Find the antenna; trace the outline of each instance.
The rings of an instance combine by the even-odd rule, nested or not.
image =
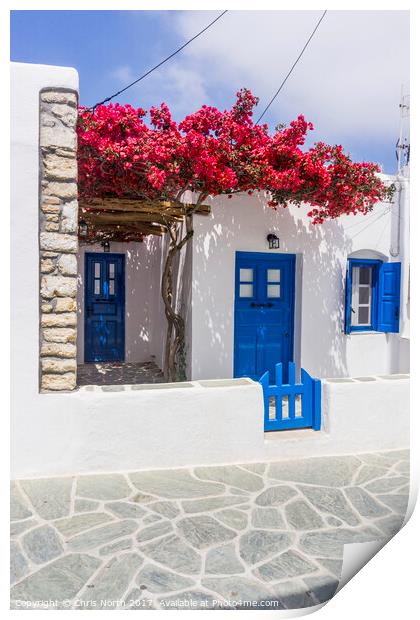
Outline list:
[[[396,146],[397,172],[398,175],[403,174],[409,163],[410,157],[409,128],[408,130],[410,105],[410,95],[408,94],[404,95],[404,84],[401,87],[401,92],[399,108],[400,112],[400,118],[399,137]]]

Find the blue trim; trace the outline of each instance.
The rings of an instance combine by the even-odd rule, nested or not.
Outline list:
[[[322,422],[322,412],[321,405],[322,399],[321,380],[313,377],[313,429],[316,431],[320,431]]]
[[[397,262],[391,263],[383,263],[380,268],[379,272],[378,289],[378,311],[377,316],[378,330],[388,333],[399,333],[400,303],[401,275],[401,263]]]
[[[268,252],[258,252],[240,251],[236,251],[235,254],[236,260],[237,258],[248,259],[255,259],[268,260],[275,259],[291,260],[295,261],[296,255],[290,253]]]
[[[378,312],[378,291],[379,273],[381,266],[384,263],[380,260],[372,259],[348,258],[348,262],[346,282],[346,297],[345,320],[345,332],[348,334],[354,332],[369,332],[378,330],[377,322]],[[371,318],[371,325],[367,326],[352,326],[351,321],[352,281],[352,273],[353,267],[364,267],[362,266],[373,267],[372,272],[372,295]]]
[[[116,361],[125,362],[125,304],[126,292],[125,279],[126,281],[125,272],[126,257],[125,253],[91,252],[85,252],[84,285],[84,359],[85,363],[103,362],[110,361]],[[121,287],[119,303],[121,314],[121,321],[120,325],[121,341],[118,359],[107,360],[103,359],[95,359],[90,349],[91,344],[90,340],[87,336],[88,332],[88,316],[86,310],[88,305],[89,289],[88,284],[89,278],[88,269],[89,259],[94,260],[95,256],[101,259],[105,258],[114,259],[121,259]],[[101,288],[102,290],[103,275],[101,273]]]
[[[351,318],[351,306],[352,284],[352,272],[349,261],[347,263],[346,277],[345,288],[345,309],[344,330],[346,334],[350,334]]]

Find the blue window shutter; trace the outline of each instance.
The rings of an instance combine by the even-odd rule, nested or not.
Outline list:
[[[378,317],[377,330],[384,332],[399,332],[400,300],[401,263],[383,263],[379,269],[378,296]]]
[[[352,283],[352,267],[351,262],[348,262],[347,267],[345,289],[345,319],[344,321],[345,333],[348,334],[350,333],[351,321],[351,305]]]

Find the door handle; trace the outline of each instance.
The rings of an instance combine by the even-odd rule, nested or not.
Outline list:
[[[265,307],[270,308],[274,305],[271,302],[267,303],[257,303],[253,302],[249,305],[254,308],[258,307],[262,308]]]

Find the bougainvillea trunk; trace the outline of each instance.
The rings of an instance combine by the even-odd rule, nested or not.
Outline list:
[[[168,229],[170,240],[161,281],[161,293],[165,309],[165,314],[167,321],[167,328],[165,344],[164,361],[163,370],[166,381],[171,381],[169,367],[169,362],[171,343],[172,339],[173,325],[172,317],[174,313],[173,306],[173,263],[175,251],[175,245],[172,239],[175,231],[171,231]]]
[[[165,346],[164,365],[163,371],[166,380],[170,382],[175,381],[182,381],[186,380],[185,365],[181,359],[181,355],[185,350],[185,321],[181,314],[175,308],[179,293],[178,291],[174,291],[174,265],[180,264],[179,257],[181,250],[192,237],[193,233],[192,226],[192,215],[187,215],[185,219],[185,233],[182,237],[182,229],[180,225],[175,225],[168,227],[169,243],[165,264],[162,276],[161,289],[162,297],[165,309],[165,314],[167,321],[167,329]],[[182,272],[178,280],[182,281],[184,275]],[[184,270],[185,264],[180,267]]]

